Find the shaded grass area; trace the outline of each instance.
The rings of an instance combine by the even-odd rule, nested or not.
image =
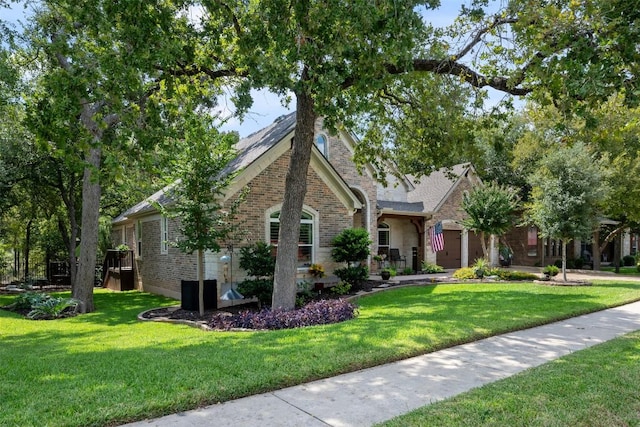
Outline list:
[[[619,274],[625,275],[640,276],[640,272],[636,266],[628,266],[626,267],[621,267],[620,266],[618,275]],[[604,271],[611,272],[615,272],[615,267],[602,267],[601,270]]]
[[[640,399],[636,388],[640,382],[640,330],[591,348],[577,352],[541,366],[440,402],[424,407],[379,425],[384,427],[429,426],[640,426]]]
[[[279,388],[412,356],[508,331],[519,329],[602,309],[640,299],[640,283],[602,282],[591,287],[553,287],[530,284],[466,284],[408,287],[360,298],[360,317],[351,321],[332,325],[267,332],[206,332],[183,325],[137,321],[136,316],[144,309],[177,303],[165,298],[134,292],[116,293],[100,290],[95,293],[96,313],[54,321],[30,321],[0,309],[0,369],[2,405],[0,425],[41,426],[113,425],[174,412]],[[2,296],[0,304],[8,304],[12,298]]]

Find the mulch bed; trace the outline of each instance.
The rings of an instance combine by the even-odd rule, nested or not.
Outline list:
[[[183,320],[195,322],[205,322],[219,313],[233,315],[245,311],[259,311],[258,303],[247,303],[223,308],[205,311],[204,316],[200,316],[198,311],[185,310],[179,307],[166,307],[149,310],[141,314],[141,319],[156,320]]]
[[[245,311],[259,311],[260,308],[256,302],[251,303],[241,304],[228,307],[210,310],[205,310],[204,316],[200,316],[199,311],[194,311],[184,310],[179,307],[166,307],[149,310],[141,314],[141,319],[156,320],[166,320],[177,321],[184,320],[198,323],[207,321],[219,313],[233,315]],[[330,291],[330,289],[326,289],[316,294],[311,300],[321,300],[341,298],[355,296],[362,292],[363,289],[355,290],[345,295],[339,295]],[[382,284],[381,282],[369,281],[362,288],[370,290],[376,285]]]

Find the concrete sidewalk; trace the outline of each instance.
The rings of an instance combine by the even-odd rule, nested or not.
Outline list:
[[[223,425],[239,427],[244,426],[369,426],[428,404],[512,375],[568,354],[606,341],[640,328],[640,302],[630,304],[543,326],[502,335],[385,365],[207,407],[127,425],[139,427],[148,426],[174,427]]]

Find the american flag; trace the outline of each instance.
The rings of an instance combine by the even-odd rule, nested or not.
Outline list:
[[[444,247],[444,238],[442,222],[440,221],[430,228],[430,233],[431,245],[433,252],[443,251]]]

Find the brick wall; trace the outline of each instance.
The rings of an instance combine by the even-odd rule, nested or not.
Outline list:
[[[287,152],[259,174],[249,184],[249,193],[245,202],[241,205],[238,217],[238,221],[246,231],[247,240],[251,242],[266,240],[267,224],[266,211],[283,202],[284,182],[289,160],[289,153]],[[324,264],[326,271],[330,272],[334,267],[329,255],[331,240],[344,229],[352,226],[353,218],[332,191],[310,166],[307,177],[307,193],[304,204],[317,212],[319,216],[318,221],[319,247],[314,261]],[[234,200],[238,194],[232,196],[230,200]]]
[[[320,118],[316,123],[316,134],[321,133],[328,137],[329,149],[329,160],[332,165],[345,181],[356,193],[364,206],[354,219],[353,223],[349,227],[356,225],[365,228],[368,222],[368,230],[373,241],[372,248],[372,252],[377,246],[377,186],[375,180],[365,173],[361,174],[358,171],[352,159],[352,153],[339,136],[335,135],[331,135],[322,128],[322,121]]]
[[[461,180],[429,223],[429,226],[439,221],[447,220],[452,221],[460,221],[465,218],[465,214],[461,207],[464,193],[472,191],[474,186],[467,177],[462,177]],[[456,228],[460,228],[448,226],[447,229]]]

